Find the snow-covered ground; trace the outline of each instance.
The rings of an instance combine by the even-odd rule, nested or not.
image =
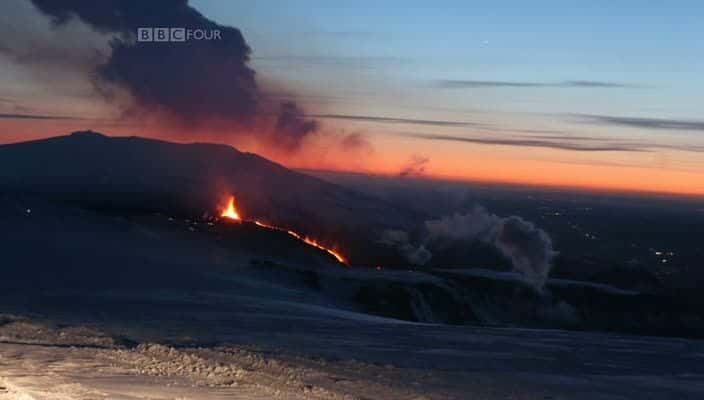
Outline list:
[[[144,306],[137,311],[111,309],[111,299],[102,299],[106,312],[55,315],[56,320],[5,316],[0,331],[0,399],[260,399],[583,399],[695,399],[704,397],[704,342],[698,341],[545,330],[507,329],[419,324],[372,317],[289,301],[265,301],[250,297],[211,298],[205,293],[173,303],[164,297],[131,298]],[[69,297],[56,297],[64,301],[80,301]]]
[[[363,314],[345,292],[361,281],[433,282],[439,278],[427,274],[348,269],[329,260],[307,270],[300,265],[318,257],[296,248],[286,258],[268,251],[270,244],[286,250],[289,238],[264,236],[260,250],[243,242],[257,234],[248,230],[224,229],[160,216],[139,218],[100,214],[30,199],[6,199],[0,202],[0,239],[2,255],[0,290],[0,399],[493,399],[704,399],[704,341],[557,330],[482,327],[419,323]]]

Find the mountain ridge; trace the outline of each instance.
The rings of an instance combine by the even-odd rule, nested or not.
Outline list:
[[[114,137],[91,131],[78,131],[71,134],[32,141],[0,145],[0,191],[37,193],[100,208],[129,209],[142,209],[146,211],[179,212],[188,215],[216,214],[227,197],[234,195],[240,209],[246,216],[292,228],[320,239],[332,247],[351,247],[349,253],[368,254],[370,246],[376,247],[373,237],[386,228],[410,228],[414,221],[422,221],[424,216],[385,201],[285,167],[254,153],[243,152],[229,145],[206,143],[178,143],[134,136]]]

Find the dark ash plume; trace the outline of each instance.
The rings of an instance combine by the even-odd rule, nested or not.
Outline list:
[[[280,111],[277,119],[275,133],[277,141],[282,148],[293,150],[300,146],[302,140],[309,134],[314,132],[318,129],[318,125],[317,121],[305,118],[305,115],[295,103],[288,101],[281,104]]]
[[[372,146],[367,138],[360,133],[357,132],[344,135],[341,140],[340,143],[343,149],[352,150],[362,150],[368,152],[372,151]]]
[[[257,85],[254,70],[248,65],[251,50],[239,29],[218,24],[206,18],[184,0],[108,0],[97,2],[90,0],[69,0],[60,2],[48,0],[32,0],[33,4],[42,12],[50,17],[55,26],[61,26],[76,17],[98,32],[112,35],[111,52],[106,61],[98,65],[94,72],[96,86],[101,92],[109,95],[113,87],[125,90],[132,96],[134,103],[129,111],[134,115],[146,111],[159,111],[178,121],[199,125],[226,126],[244,129],[252,128],[271,142],[289,150],[298,148],[303,139],[316,130],[317,122],[303,119],[303,114],[295,104],[290,102],[282,103],[279,109],[270,109],[272,102]],[[187,40],[183,42],[136,42],[136,34],[139,27],[176,27],[219,31],[221,40]],[[271,128],[263,129],[261,125],[264,119]]]

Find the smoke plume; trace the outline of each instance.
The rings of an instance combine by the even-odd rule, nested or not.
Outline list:
[[[280,111],[277,119],[275,131],[277,142],[282,148],[293,150],[297,148],[306,135],[316,131],[318,127],[318,123],[314,120],[307,120],[302,110],[293,102],[288,101],[281,104]]]
[[[551,266],[552,260],[557,253],[553,249],[552,241],[546,232],[536,227],[533,223],[516,216],[502,217],[489,213],[481,207],[475,207],[473,211],[466,214],[456,214],[435,220],[426,221],[425,225],[431,239],[467,240],[466,241],[478,240],[494,246],[506,257],[510,259],[514,270],[520,273],[531,283],[538,287],[542,287],[547,279]]]
[[[456,214],[425,222],[426,237],[422,245],[413,245],[404,231],[385,231],[382,237],[382,243],[398,248],[410,262],[416,265],[423,265],[430,261],[432,254],[426,247],[434,241],[471,242],[477,240],[495,247],[504,256],[510,260],[514,270],[522,275],[526,281],[538,289],[543,287],[550,271],[552,260],[558,253],[553,249],[552,240],[546,232],[518,216],[501,217],[490,213],[481,207],[475,207],[471,212],[464,214]]]
[[[415,246],[411,244],[408,233],[400,230],[384,230],[379,241],[379,243],[399,250],[406,259],[413,265],[420,266],[427,264],[432,257],[432,253],[423,245]]]
[[[415,177],[423,175],[425,171],[426,167],[430,160],[429,158],[424,156],[418,155],[413,155],[401,169],[399,173],[399,177]]]
[[[100,34],[110,36],[109,52],[103,61],[93,66],[92,77],[99,92],[110,98],[117,98],[116,92],[128,94],[131,101],[126,107],[128,115],[145,114],[159,114],[180,125],[211,130],[215,127],[227,127],[227,132],[240,134],[245,131],[285,150],[296,150],[304,139],[316,131],[318,126],[315,121],[308,119],[296,104],[289,101],[279,104],[258,87],[255,71],[249,66],[250,48],[239,29],[221,25],[206,18],[184,0],[106,0],[97,2],[92,0],[69,0],[65,1],[31,0],[35,7],[50,18],[54,27],[59,30],[71,21],[78,19]],[[136,42],[137,29],[141,27],[181,27],[192,30],[219,31],[219,40],[188,40],[181,42]]]

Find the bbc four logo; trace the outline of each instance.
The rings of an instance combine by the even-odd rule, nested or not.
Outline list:
[[[139,27],[137,30],[137,42],[184,42],[194,40],[221,40],[221,33],[219,29],[190,29],[182,27]]]

